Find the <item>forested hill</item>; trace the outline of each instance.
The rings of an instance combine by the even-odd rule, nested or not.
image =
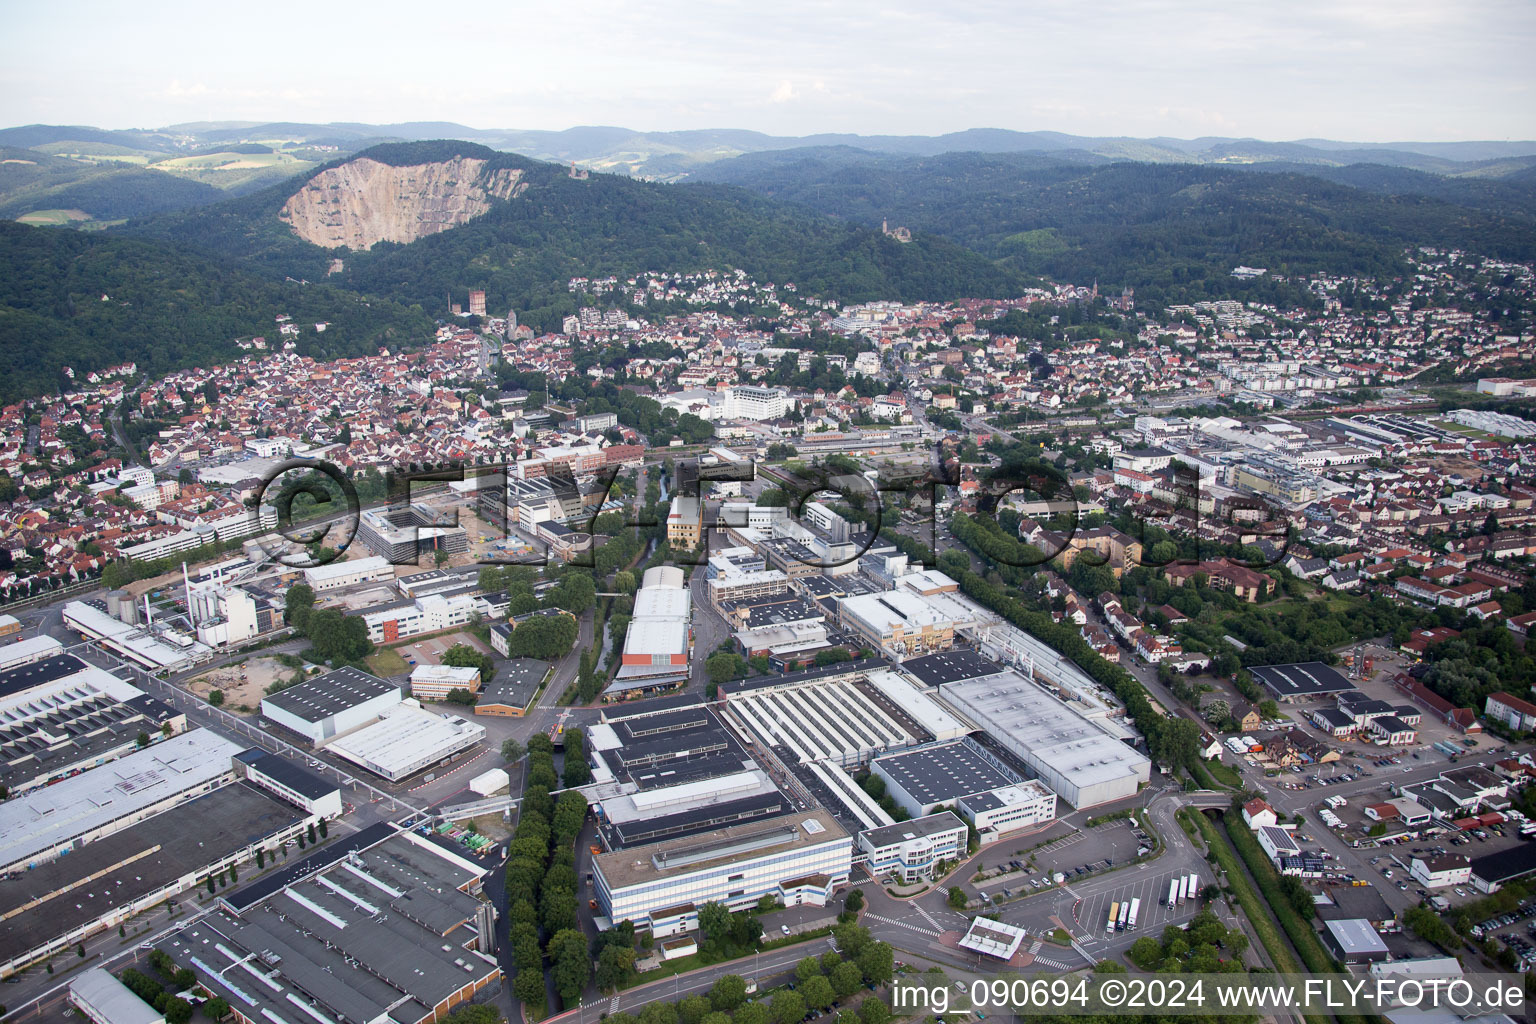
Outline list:
[[[487,159],[486,171],[517,168],[526,187],[467,224],[403,245],[381,242],[365,253],[323,249],[300,240],[277,214],[309,176],[216,205],[131,224],[124,230],[194,249],[211,258],[233,260],[264,273],[316,280],[324,276],[331,257],[343,257],[345,271],[327,279],[346,288],[439,310],[449,290],[484,289],[491,309],[516,308],[524,322],[548,329],[575,306],[565,287],[569,277],[731,267],[839,300],[948,298],[1019,293],[1027,277],[933,234],[921,234],[910,244],[900,244],[866,227],[840,222],[742,190],[715,185],[673,186],[596,173],[585,179],[571,179],[567,168],[460,142],[386,144],[355,155],[402,167],[467,156]]]
[[[130,360],[150,374],[229,361],[242,355],[234,340],[261,335],[278,344],[276,316],[287,313],[301,326],[298,351],[324,359],[373,352],[379,344],[418,343],[431,335],[432,321],[420,311],[321,284],[304,285],[272,279],[158,243],[97,232],[85,233],[0,222],[0,402],[57,391],[66,384],[61,367],[70,366],[79,374]],[[322,335],[312,329],[320,321],[330,325]]]
[[[942,235],[1023,273],[1137,288],[1139,298],[1217,296],[1244,287],[1228,277],[1232,265],[1245,264],[1281,270],[1375,273],[1396,271],[1402,250],[1411,245],[1457,246],[1508,259],[1536,259],[1536,189],[1529,180],[1514,176],[1497,183],[1451,179],[1387,168],[1328,170],[1333,182],[1313,173],[1126,162],[1079,167],[1031,154],[950,154],[929,158],[893,157],[835,148],[747,155],[702,168],[695,177],[736,185],[857,224],[878,225],[882,220]]]

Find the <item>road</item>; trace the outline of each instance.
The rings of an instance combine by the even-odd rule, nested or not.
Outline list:
[[[1173,878],[1195,872],[1211,882],[1211,868],[1174,819],[1174,813],[1185,801],[1181,790],[1164,777],[1160,788],[1146,790],[1132,801],[1070,813],[1060,820],[1070,830],[1062,845],[1085,841],[1082,822],[1124,808],[1147,806],[1152,828],[1165,847],[1164,852],[1147,861],[1038,891],[1025,888],[1029,895],[991,908],[1001,920],[1025,929],[1034,937],[1044,937],[1057,927],[1064,927],[1078,942],[1071,953],[1054,946],[1039,951],[1031,968],[1058,971],[1074,970],[1124,952],[1141,934],[1160,933],[1164,926],[1182,924],[1199,912],[1194,904],[1169,909],[1158,905]],[[862,920],[874,936],[907,953],[929,957],[951,966],[991,968],[977,963],[975,955],[939,943],[942,932],[964,930],[975,908],[961,914],[947,904],[949,888],[958,885],[969,893],[979,888],[1024,887],[1024,881],[973,884],[969,880],[983,863],[993,866],[1008,859],[1013,849],[1036,842],[1026,836],[1007,839],[986,849],[951,874],[947,882],[913,899],[895,899],[873,881],[862,885],[869,904]],[[1103,933],[1108,905],[1123,897],[1143,899],[1138,932]],[[1209,906],[1231,926],[1237,920],[1219,900]]]

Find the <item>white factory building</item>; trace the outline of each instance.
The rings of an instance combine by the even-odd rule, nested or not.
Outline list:
[[[940,688],[943,699],[986,731],[997,743],[1021,759],[1038,778],[1074,808],[1090,807],[1134,796],[1150,779],[1151,759],[1116,736],[1097,720],[1089,719],[1048,690],[1015,671],[1009,670],[989,676],[943,684]]]
[[[767,894],[789,905],[825,905],[835,889],[849,883],[854,840],[827,810],[816,808],[677,839],[597,855],[592,862],[597,897],[602,913],[617,923],[630,919],[640,930],[651,929],[658,938],[697,928],[697,908],[709,902],[721,902],[735,912],[753,907]]]
[[[370,639],[376,644],[386,644],[414,636],[442,631],[470,624],[480,612],[481,598],[473,593],[427,594],[410,601],[392,603],[383,607],[363,611],[360,615],[367,627]]]
[[[974,825],[982,842],[991,843],[1005,834],[1051,822],[1056,818],[1056,795],[1037,780],[1022,780],[982,746],[967,739],[888,754],[873,761],[870,770],[884,782],[887,792],[913,819],[933,815],[943,808],[954,807]]]
[[[839,600],[839,613],[842,624],[899,659],[947,649],[953,645],[955,631],[975,623],[975,610],[955,594],[944,590],[920,592],[918,588],[929,578],[925,573],[923,579],[906,586],[907,577],[893,590],[847,597]]]
[[[63,645],[56,639],[44,633],[36,636],[25,638],[0,649],[0,671],[5,671],[48,658],[63,651]]]
[[[264,698],[261,704],[262,715],[267,719],[317,744],[370,722],[385,711],[402,701],[400,686],[349,666],[316,676]]]
[[[1038,780],[1027,780],[1018,784],[963,796],[957,800],[959,812],[977,828],[981,843],[985,845],[995,841],[1007,834],[1055,820],[1057,795]]]
[[[207,730],[197,729],[166,739],[147,748],[42,789],[32,791],[0,804],[0,872],[32,867],[214,789],[233,778],[232,758],[243,748]]]
[[[728,684],[728,710],[755,738],[801,764],[829,761],[842,766],[857,765],[886,750],[910,746],[919,742],[882,704],[886,701],[941,740],[965,735],[966,726],[907,679],[883,669],[870,671],[860,668],[824,673],[809,672],[803,682],[792,676],[750,687],[742,683]]]
[[[325,564],[303,569],[305,581],[317,594],[327,591],[379,580],[391,580],[394,574],[394,566],[386,559],[379,556],[370,556],[362,558],[347,560],[338,559]]]
[[[410,685],[413,698],[429,700],[443,700],[454,688],[474,692],[479,690],[482,682],[480,669],[476,667],[422,664],[415,667],[410,674]]]
[[[70,601],[63,608],[63,620],[67,626],[124,658],[152,672],[175,671],[189,667],[211,656],[213,652],[208,646],[177,630],[165,629],[155,624],[153,629],[121,621],[94,604],[82,601]]]
[[[486,731],[484,726],[455,715],[427,710],[414,700],[404,700],[383,712],[377,722],[332,741],[327,750],[389,781],[398,781],[471,749],[483,741]]]
[[[867,870],[876,878],[892,876],[902,885],[931,880],[936,876],[935,867],[942,863],[955,863],[967,853],[969,828],[964,820],[947,810],[938,813],[863,831],[858,834],[859,849],[865,854]]]

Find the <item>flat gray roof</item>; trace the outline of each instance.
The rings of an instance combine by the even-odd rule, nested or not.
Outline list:
[[[58,845],[183,792],[195,789],[232,771],[232,758],[243,748],[205,729],[194,729],[48,787],[37,789],[0,804],[0,865],[10,866],[47,853]]]
[[[965,823],[951,811],[942,812],[866,830],[860,834],[872,845],[877,848],[888,846],[909,839],[934,835],[958,828],[966,828]]]
[[[345,666],[311,678],[264,698],[262,703],[274,706],[307,722],[317,723],[337,713],[393,690],[399,692],[399,685],[377,677],[351,666]]]
[[[1016,778],[1000,769],[968,743],[957,741],[941,745],[919,748],[876,758],[874,764],[887,774],[916,800],[925,805],[945,802],[967,795],[995,789],[1014,783]]]
[[[196,969],[200,981],[248,1017],[297,1023],[308,1015],[295,1012],[295,998],[332,1020],[371,1021],[386,1018],[402,1024],[414,1024],[431,1014],[432,1008],[469,984],[500,973],[495,961],[465,948],[474,937],[474,916],[482,901],[458,889],[478,877],[422,837],[397,834],[278,891],[237,915],[224,911],[199,919],[156,945],[178,962]]]
[[[6,948],[29,949],[97,919],[117,907],[130,903],[304,818],[302,811],[250,784],[239,781],[151,817],[117,833],[88,844],[67,855],[0,882],[0,916],[5,917]],[[40,897],[43,902],[27,907]]]

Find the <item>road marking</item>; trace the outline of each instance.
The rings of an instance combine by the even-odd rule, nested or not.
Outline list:
[[[893,919],[870,913],[866,913],[866,917],[879,921],[886,924],[905,928],[930,937],[937,937],[941,931],[926,929],[902,920]]]

